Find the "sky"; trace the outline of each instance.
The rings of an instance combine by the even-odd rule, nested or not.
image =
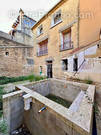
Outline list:
[[[1,1],[0,4],[0,31],[3,31],[8,33],[12,28],[11,28],[13,23],[14,23],[16,19],[19,14],[19,9],[21,8],[25,13],[25,14],[29,16],[37,21],[38,20],[48,11],[49,11],[49,9],[53,7],[56,3],[60,1],[61,0],[0,0]]]

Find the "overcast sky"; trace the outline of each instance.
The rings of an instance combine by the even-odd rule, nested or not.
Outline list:
[[[34,19],[38,20],[41,16],[42,18],[42,15],[55,5],[56,3],[60,1],[61,0],[1,0],[0,7],[0,31],[9,32],[9,30],[10,30],[13,23],[16,19],[18,15],[20,7],[21,8],[22,8],[26,15],[27,15],[33,18]]]

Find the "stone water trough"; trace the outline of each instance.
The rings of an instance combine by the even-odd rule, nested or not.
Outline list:
[[[72,82],[56,79],[47,79],[37,82],[33,82],[23,86],[21,85],[16,86],[17,91],[3,96],[3,102],[4,118],[7,121],[10,134],[19,127],[24,124],[29,130],[32,135],[92,135],[93,121],[93,107],[94,103],[95,87],[94,85],[89,85],[80,83]],[[63,106],[63,105],[51,100],[46,97],[46,96],[50,94],[65,100],[72,104],[68,107],[69,108]]]

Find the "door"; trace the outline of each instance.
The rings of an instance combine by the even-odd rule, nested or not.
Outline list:
[[[74,58],[74,60],[73,71],[76,71],[77,73],[78,69],[78,58]]]
[[[47,64],[47,76],[48,78],[52,78],[53,74],[52,76],[52,63],[48,63],[50,64]]]

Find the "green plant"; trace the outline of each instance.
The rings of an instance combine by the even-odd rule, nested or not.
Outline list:
[[[11,83],[15,82],[28,80],[33,81],[37,81],[43,79],[45,79],[45,77],[32,75],[30,75],[28,76],[13,77],[4,77],[6,76],[0,77],[0,85]]]
[[[3,103],[2,98],[3,95],[7,93],[5,92],[4,91],[4,87],[0,87],[0,117],[2,117],[3,111],[2,112],[3,107]]]
[[[0,122],[0,133],[2,133],[6,134],[7,132],[7,125],[6,121],[2,120]]]
[[[99,114],[99,111],[97,103],[95,101],[94,106],[94,110],[97,115]]]
[[[87,79],[83,81],[87,84],[93,84],[93,81],[89,79]]]
[[[35,81],[35,76],[33,75],[32,75],[28,76],[28,77],[30,81],[30,82]]]
[[[51,100],[56,102],[57,103],[62,105],[67,108],[69,108],[69,107],[72,103],[71,102],[61,98],[61,97],[56,96],[52,94],[50,94],[46,96],[47,98]]]
[[[30,81],[30,82],[35,81],[37,81],[45,79],[45,77],[41,76],[30,75],[28,78]]]
[[[3,110],[0,110],[0,118],[1,118],[3,114]]]

